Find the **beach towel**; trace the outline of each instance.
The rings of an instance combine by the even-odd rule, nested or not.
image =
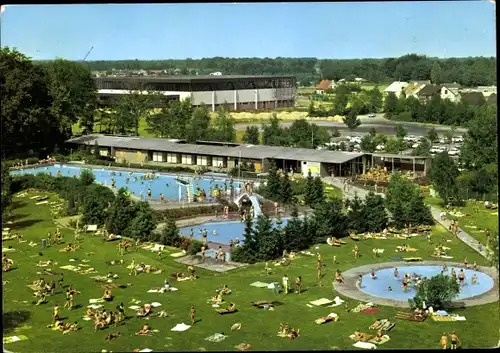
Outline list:
[[[240,330],[242,325],[240,324],[242,323],[236,323],[232,325],[231,330],[231,331],[235,331]]]
[[[338,296],[334,298],[333,302],[335,302],[329,307],[334,307],[342,305],[344,302],[344,300],[340,299]]]
[[[25,340],[29,339],[28,338],[28,337],[24,335],[21,335],[17,336],[3,337],[3,344],[5,344],[17,342]]]
[[[367,303],[365,304],[361,303],[353,309],[350,311],[357,313],[358,313],[368,308],[370,308],[374,306],[374,304],[372,303]]]
[[[255,282],[249,285],[252,286],[260,288],[267,288],[269,284],[270,283],[266,283],[258,281],[256,282]]]
[[[82,318],[84,321],[90,321],[93,319],[91,317],[85,316]]]
[[[87,308],[91,308],[95,310],[99,309],[100,308],[104,306],[100,304],[90,304],[92,305],[88,305]]]
[[[186,253],[182,252],[178,252],[173,254],[172,254],[169,256],[176,258],[184,256]]]
[[[377,349],[377,346],[375,344],[366,342],[357,342],[353,344],[354,347],[362,349]]]
[[[48,201],[39,201],[41,202],[36,202],[36,205],[48,204]]]
[[[147,348],[143,349],[138,352],[151,352],[154,350]]]
[[[210,336],[205,338],[205,340],[212,342],[213,342],[217,343],[222,341],[228,337],[224,335],[219,333],[216,333]]]
[[[91,304],[104,303],[104,299],[100,298],[95,298],[97,299],[89,299],[89,303]]]
[[[151,306],[155,308],[158,307],[159,307],[163,304],[157,302],[153,302],[152,304],[151,302]]]
[[[307,307],[311,308],[315,307],[314,306],[310,304],[306,304]]]
[[[333,301],[325,298],[323,298],[313,301],[308,302],[312,305],[316,306],[320,306],[329,304],[333,303]]]
[[[59,268],[72,271],[76,272],[80,270],[80,268],[72,265],[64,265],[66,266],[62,266]]]
[[[135,310],[139,310],[140,308],[140,306],[134,305],[130,306],[129,305],[129,309]]]
[[[160,292],[160,289],[151,289],[146,292],[150,293],[156,293]]]
[[[363,314],[373,315],[378,313],[379,311],[379,309],[374,307],[369,307],[371,308],[367,308],[360,312]]]
[[[181,324],[177,324],[174,328],[171,329],[171,331],[180,332],[182,332],[187,330],[192,326],[182,323]]]
[[[2,251],[3,253],[7,252],[11,252],[16,250],[13,248],[3,248],[2,246]]]

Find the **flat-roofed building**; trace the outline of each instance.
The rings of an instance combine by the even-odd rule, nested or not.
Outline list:
[[[207,105],[212,111],[216,111],[219,107],[224,106],[231,111],[249,111],[273,109],[283,107],[294,107],[296,95],[296,79],[292,76],[246,76],[209,75],[205,76],[182,76],[160,77],[94,77],[98,89],[99,101],[102,106],[110,105],[113,98],[136,91],[147,93],[153,92],[158,94],[155,106],[160,107],[170,100],[179,100],[190,99],[193,106]]]

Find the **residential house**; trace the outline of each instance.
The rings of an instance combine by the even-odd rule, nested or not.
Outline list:
[[[448,86],[451,84],[443,84],[439,86],[441,86],[441,90],[440,95],[442,99],[448,99],[452,102],[457,102],[460,100],[460,96],[458,91],[458,87],[454,86]]]
[[[489,95],[486,101],[487,104],[492,104],[497,105],[497,95],[496,93],[492,93],[494,94]]]
[[[461,85],[455,82],[453,83],[442,83],[441,86],[443,86],[447,88],[448,90],[457,95],[459,94],[462,87]]]
[[[477,92],[481,92],[485,97],[486,98],[493,94],[496,94],[497,92],[497,87],[495,86],[478,86],[477,88]]]
[[[326,80],[321,80],[317,86],[316,87],[316,93],[319,94],[324,94],[326,90],[335,88],[336,86],[335,82],[334,81]]]
[[[418,99],[424,104],[428,102],[433,96],[442,94],[441,93],[441,89],[442,89],[440,85],[433,85],[430,84],[426,85],[418,91],[417,96]]]
[[[412,81],[404,90],[405,96],[408,97],[413,96],[414,98],[418,98],[418,94],[426,85],[431,84],[427,81]]]
[[[465,92],[461,93],[461,97],[460,98],[462,102],[473,105],[480,105],[484,103],[485,99],[484,95],[480,92],[475,91],[477,92]]]
[[[386,94],[390,93],[394,93],[395,95],[399,97],[399,96],[404,90],[408,85],[408,83],[407,82],[395,81],[389,85],[384,91]]]

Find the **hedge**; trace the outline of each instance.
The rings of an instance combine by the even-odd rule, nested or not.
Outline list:
[[[216,210],[220,215],[223,212],[224,204],[219,205],[199,206],[180,208],[161,210],[162,211],[157,210],[155,211],[156,219],[160,222],[164,221],[169,218],[177,220],[181,218],[188,218],[192,217],[201,216],[214,215]],[[227,204],[230,212],[234,212],[238,210],[238,206],[232,202],[231,204]]]
[[[8,160],[2,161],[5,167],[10,168],[15,167],[15,166],[20,164],[21,162],[24,166],[25,164],[27,159],[28,162],[28,165],[33,165],[39,163],[39,159],[35,157],[29,157],[31,158],[22,159],[18,159]]]

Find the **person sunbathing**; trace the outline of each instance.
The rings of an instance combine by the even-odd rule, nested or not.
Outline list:
[[[196,278],[195,274],[195,270],[193,266],[188,266],[188,272],[189,278],[194,279]]]
[[[158,312],[157,316],[161,318],[168,317],[168,312],[164,310],[163,310],[159,312]]]
[[[230,294],[231,292],[231,290],[227,287],[229,286],[225,285],[224,286],[220,291],[221,294]]]
[[[67,244],[64,248],[59,250],[61,252],[70,252],[75,251],[75,250],[72,244]]]
[[[86,317],[91,318],[95,316],[95,314],[93,310],[91,309],[93,308],[88,308],[86,312]]]
[[[111,333],[107,335],[106,336],[104,340],[106,340],[110,341],[117,338],[122,334],[118,332],[115,333]]]
[[[231,313],[236,311],[235,304],[231,303],[230,304],[226,309],[217,309],[216,311],[221,314],[227,313]]]
[[[65,325],[63,331],[62,329],[63,334],[67,334],[71,332],[79,330],[80,328],[77,322],[73,322],[75,323],[69,323]]]
[[[103,299],[106,301],[112,301],[113,299],[112,291],[110,289],[106,289],[104,292],[104,294],[102,298]]]
[[[106,327],[106,321],[102,318],[100,316],[96,315],[94,323],[94,328],[96,332],[100,329],[102,329]]]
[[[299,336],[300,329],[290,329],[289,335],[288,333],[289,338],[293,340]]]
[[[55,324],[50,324],[46,327],[51,328],[55,330],[59,330],[63,325],[63,321],[61,320],[57,320],[53,323]]]
[[[52,260],[48,260],[44,261],[45,260],[40,260],[37,265],[37,267],[42,267],[49,266],[53,264]]]
[[[222,294],[220,291],[218,294],[212,297],[212,304],[219,304],[224,302],[224,299],[222,299]]]
[[[377,332],[375,339],[378,343],[379,342],[383,339],[383,334],[382,330],[379,329]]]
[[[288,335],[290,331],[289,326],[288,324],[280,323],[280,325],[279,329],[278,334],[283,335]]]
[[[142,328],[137,332],[134,334],[139,335],[149,335],[151,331],[150,326],[148,324],[144,324]]]

